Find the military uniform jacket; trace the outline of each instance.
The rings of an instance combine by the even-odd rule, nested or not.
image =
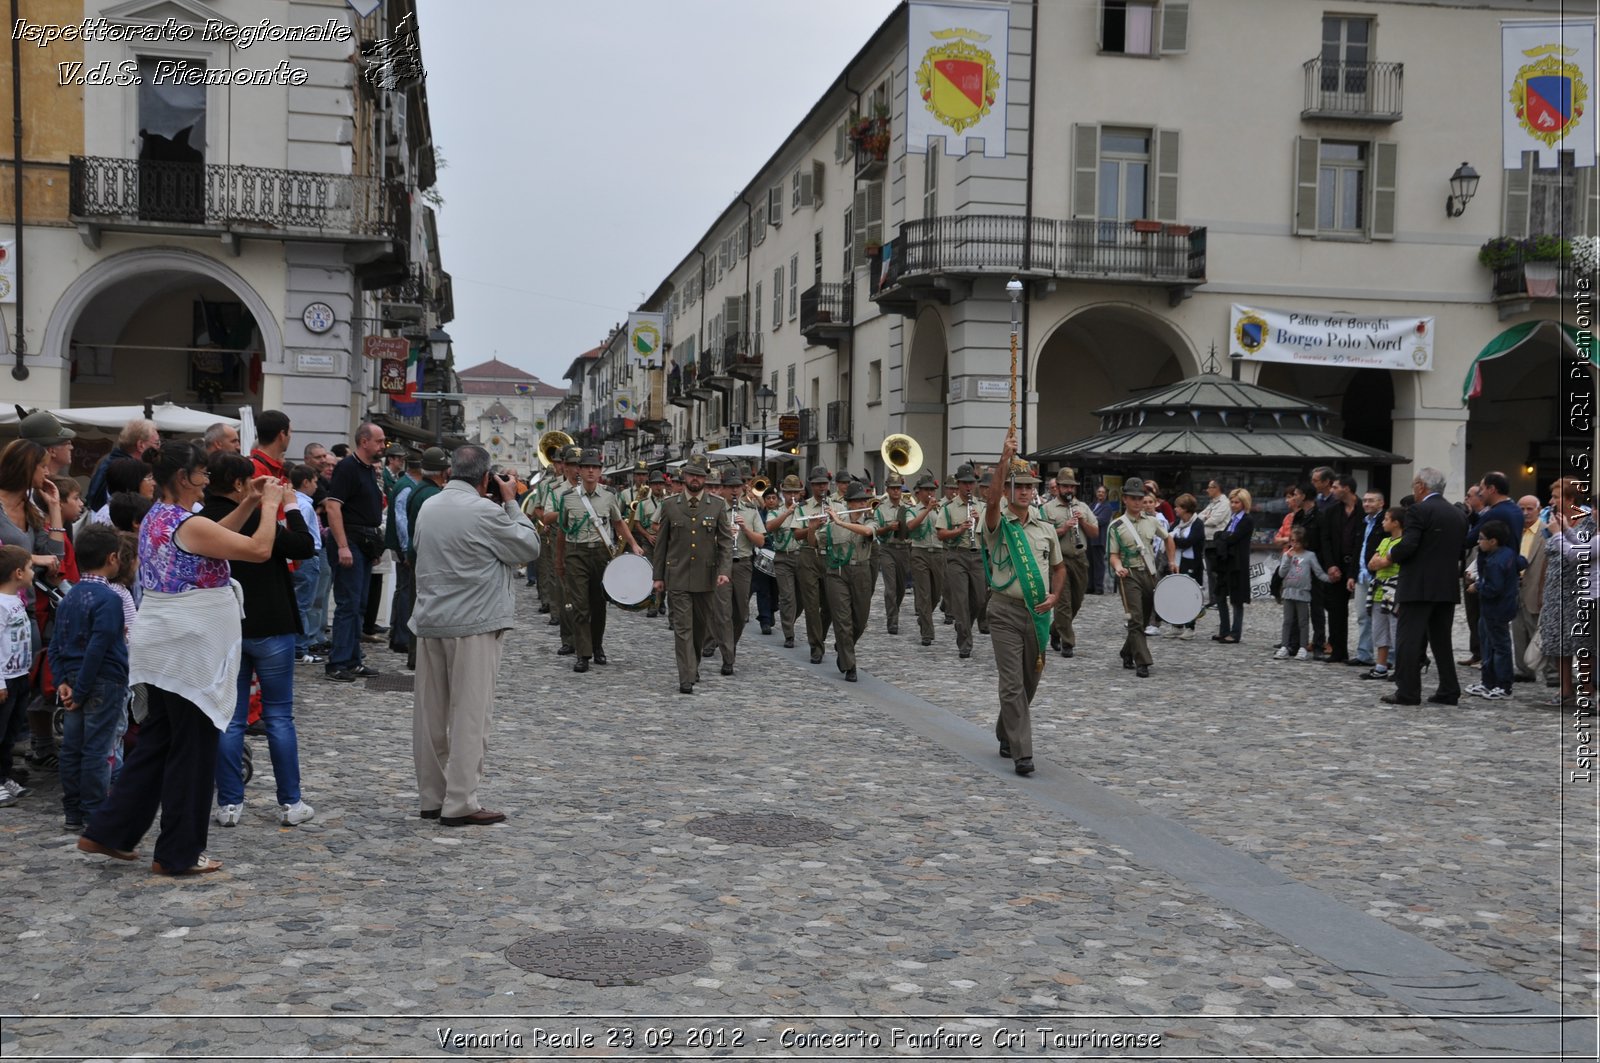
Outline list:
[[[668,590],[702,592],[714,591],[717,576],[731,576],[733,528],[725,500],[703,491],[696,504],[687,496],[672,496],[663,503],[660,511],[657,546],[653,559],[654,578],[665,582]]]
[[[1143,568],[1154,575],[1166,571],[1164,547],[1157,549],[1170,535],[1152,516],[1142,515],[1135,519],[1124,513],[1112,521],[1108,543],[1108,555],[1112,550],[1121,557],[1123,565],[1131,570]],[[1140,542],[1146,549],[1141,557]]]
[[[809,497],[799,504],[792,519],[795,526],[799,528],[810,529],[812,533],[809,537],[800,541],[803,547],[821,549],[822,538],[818,531],[824,522],[815,520],[805,521],[806,517],[819,515],[833,510],[836,504],[831,497],[826,495],[820,501]]]
[[[734,525],[733,561],[746,560],[752,557],[756,548],[753,542],[744,532]],[[764,527],[759,509],[742,504],[733,506],[729,513],[730,524],[734,516],[742,517],[748,527]]]
[[[1022,582],[1018,578],[1003,531],[1004,523],[1020,523],[1032,550],[1047,592],[1051,584],[1051,569],[1063,563],[1060,541],[1051,523],[1041,518],[1035,508],[1029,507],[1026,516],[1019,521],[1008,507],[1003,507],[999,523],[992,532],[983,525],[982,536],[988,557],[989,579],[995,593],[1026,601]]]
[[[941,502],[935,501],[929,507],[913,501],[908,507],[905,516],[907,525],[914,521],[927,509],[931,509],[935,512],[920,524],[907,532],[908,539],[914,548],[938,550],[943,549],[945,544],[939,540],[936,531],[938,525]]]
[[[640,530],[651,535],[655,534],[661,504],[651,495],[631,503],[629,507],[629,515],[636,523]]]
[[[1095,517],[1089,506],[1075,498],[1069,506],[1058,499],[1050,499],[1039,507],[1045,522],[1055,529],[1068,519],[1070,513],[1076,515],[1081,524],[1060,538],[1061,551],[1064,559],[1075,560],[1085,557],[1087,552],[1087,536],[1082,521],[1095,522]]]
[[[974,495],[971,501],[971,511],[975,516],[975,529],[965,532],[959,537],[943,540],[943,545],[947,548],[974,549],[978,547],[977,532],[984,527],[986,502]],[[968,504],[958,497],[944,504],[941,516],[937,518],[940,527],[946,530],[962,527],[968,517]]]
[[[899,522],[908,522],[915,510],[915,502],[903,495],[899,506],[887,501],[876,507],[873,522],[882,531],[880,537],[885,544],[903,544],[909,539],[903,528],[888,530],[887,525]]]
[[[872,538],[859,535],[838,525],[837,521],[867,524],[873,522],[870,514],[861,514],[859,519],[850,515],[848,506],[841,502],[828,506],[834,517],[834,522],[819,522],[818,535],[819,546],[824,552],[824,558],[829,568],[838,569],[850,564],[867,560]]]
[[[585,507],[585,494],[581,485],[570,490],[563,498],[561,515],[558,519],[558,526],[567,542],[576,545],[599,543],[613,546],[618,540],[617,524],[623,519],[620,503],[615,492],[603,486],[597,486],[593,494],[587,496],[589,506]]]
[[[790,514],[782,521],[777,529],[768,533],[767,546],[779,554],[793,553],[799,550],[801,543],[795,534],[796,518],[800,511],[798,505],[795,512]],[[786,504],[774,512],[779,512],[787,508]]]

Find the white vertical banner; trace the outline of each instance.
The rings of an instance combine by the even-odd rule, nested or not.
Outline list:
[[[0,242],[0,304],[14,304],[16,300],[16,283],[17,257],[15,240]]]
[[[1596,21],[1592,19],[1561,19],[1553,20],[1502,20],[1502,87],[1503,169],[1521,169],[1523,152],[1538,151],[1540,167],[1556,167],[1559,150],[1573,151],[1575,167],[1593,167],[1596,163],[1596,131],[1590,98],[1595,82],[1596,56]]]
[[[657,369],[663,366],[662,346],[665,328],[665,315],[657,313],[630,313],[628,327],[629,357],[633,364],[646,369]]]
[[[943,136],[947,155],[966,155],[968,137],[983,137],[985,157],[1003,158],[1006,154],[1007,55],[1009,44],[1009,7],[1004,5],[973,6],[913,0],[909,7],[908,64],[914,78],[907,104],[906,152],[926,154],[929,136]]]

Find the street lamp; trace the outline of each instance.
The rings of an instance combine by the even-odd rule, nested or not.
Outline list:
[[[1475,195],[1479,182],[1479,175],[1469,163],[1463,162],[1454,172],[1449,180],[1451,193],[1447,200],[1447,217],[1458,217],[1463,214],[1467,204]]]
[[[777,395],[771,388],[764,384],[755,393],[756,408],[761,417],[761,457],[759,473],[766,476],[765,456],[766,452],[768,417],[775,409]]]

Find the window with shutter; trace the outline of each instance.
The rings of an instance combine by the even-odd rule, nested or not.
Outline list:
[[[765,242],[767,224],[766,211],[756,210],[753,217],[752,240],[752,246],[759,246]]]
[[[844,163],[849,153],[848,122],[842,122],[836,127],[835,140],[835,163]]]
[[[798,269],[799,257],[797,253],[791,256],[789,267],[789,319],[793,320],[797,317],[798,309]]]
[[[796,365],[790,364],[787,368],[786,377],[787,399],[787,408],[792,410],[796,408]]]
[[[1101,0],[1100,23],[1100,49],[1103,53],[1145,56],[1153,54],[1154,30],[1156,11],[1154,0]]]
[[[1160,53],[1166,55],[1186,53],[1190,3],[1185,0],[1166,0],[1161,7],[1161,22]]]
[[[924,173],[923,218],[932,218],[937,216],[939,167],[942,141],[938,142],[930,140],[925,156]]]
[[[762,290],[762,282],[758,280],[755,284],[752,302],[751,301],[752,317],[751,330],[753,334],[753,342],[759,343],[761,328]]]
[[[812,205],[819,207],[824,204],[824,189],[826,181],[826,167],[821,161],[812,160]]]
[[[768,202],[768,222],[775,227],[781,227],[783,214],[782,203],[783,189],[781,184],[773,186],[769,191]]]
[[[791,205],[790,209],[791,213],[797,212],[802,205],[801,198],[801,172],[797,169],[791,176]]]
[[[783,295],[783,267],[774,268],[772,286],[772,328],[775,332],[782,325]]]
[[[807,168],[803,168],[795,172],[797,208],[810,208],[813,204],[813,173]]]
[[[869,182],[865,188],[866,202],[865,242],[869,245],[881,245],[883,241],[884,187],[882,180]]]
[[[1293,227],[1296,235],[1317,235],[1318,205],[1318,168],[1321,145],[1320,139],[1313,137],[1297,137],[1295,144],[1295,187]]]
[[[1095,218],[1098,202],[1097,180],[1099,164],[1099,144],[1100,130],[1097,124],[1074,124],[1073,129],[1074,159],[1073,168],[1073,186],[1071,191],[1072,213],[1073,218]]]
[[[1156,179],[1152,218],[1166,222],[1179,222],[1179,132],[1175,130],[1158,130],[1155,137],[1156,155]]]
[[[1372,159],[1372,175],[1373,203],[1370,218],[1369,237],[1375,240],[1391,240],[1395,237],[1397,187],[1398,143],[1380,141],[1373,144]]]
[[[866,194],[865,188],[858,188],[855,193],[853,210],[849,213],[852,220],[853,253],[853,261],[857,263],[865,263],[866,232],[865,221],[867,213]]]
[[[843,230],[845,237],[842,241],[842,275],[847,281],[851,278],[854,262],[858,260],[854,249],[856,244],[854,222],[855,213],[853,207],[847,207],[844,214],[843,225]]]
[[[1324,139],[1320,143],[1318,170],[1316,223],[1319,234],[1359,234],[1365,231],[1367,224],[1367,193],[1369,153],[1365,143]]]

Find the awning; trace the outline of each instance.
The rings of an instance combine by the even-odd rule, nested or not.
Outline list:
[[[730,459],[760,459],[763,455],[763,449],[759,443],[747,443],[705,452],[707,460],[713,462]],[[767,460],[798,460],[796,456],[791,454],[786,450],[779,449],[780,442],[769,442],[764,452]]]
[[[1386,465],[1404,463],[1408,458],[1326,433],[1310,431],[1286,431],[1271,427],[1258,427],[1254,431],[1208,428],[1151,427],[1126,428],[1087,437],[1028,455],[1032,460],[1143,464],[1149,461],[1174,461],[1275,466],[1336,463],[1355,465]]]
[[[1552,320],[1539,320],[1521,323],[1506,330],[1495,337],[1475,357],[1467,372],[1463,385],[1461,404],[1465,406],[1469,399],[1477,397],[1482,391],[1481,363],[1502,356],[1531,339],[1540,328],[1547,325],[1555,326],[1567,347],[1571,352],[1582,354],[1582,348],[1579,341],[1579,331],[1576,327]],[[1589,358],[1592,364],[1600,365],[1600,354],[1595,351],[1592,335],[1590,341]]]
[[[212,425],[220,422],[236,427],[240,425],[240,418],[188,408],[170,403],[152,406],[151,417],[161,432],[181,434],[200,434]],[[145,417],[145,407],[141,405],[123,405],[119,406],[67,408],[49,410],[58,420],[73,425],[119,430],[132,420]],[[15,424],[21,419],[10,405],[0,410],[0,424]]]

